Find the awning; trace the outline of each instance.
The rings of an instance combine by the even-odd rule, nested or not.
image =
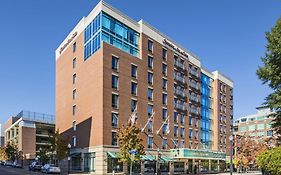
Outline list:
[[[151,155],[142,155],[141,158],[141,160],[148,161],[154,161],[155,159],[155,157]]]
[[[173,161],[173,158],[165,156],[162,155],[161,160],[165,162]]]
[[[70,157],[81,157],[81,153],[75,152],[77,153],[72,153],[71,152]]]
[[[107,152],[108,156],[110,156],[112,158],[118,158],[117,153],[115,152]]]

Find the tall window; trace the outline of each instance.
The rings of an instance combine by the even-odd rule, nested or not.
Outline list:
[[[182,148],[184,148],[184,140],[181,140],[180,143],[179,147]]]
[[[76,82],[76,74],[77,73],[73,74],[73,83],[75,86]]]
[[[73,61],[73,69],[77,68],[76,67],[76,58],[74,58]]]
[[[153,42],[150,40],[148,40],[148,50],[149,52],[153,52]]]
[[[150,56],[148,56],[148,67],[152,69],[153,69],[153,58]]]
[[[112,69],[118,71],[118,58],[114,56],[112,56]]]
[[[118,108],[118,95],[116,94],[112,94],[112,107],[114,108]]]
[[[76,126],[76,121],[73,121],[73,131],[76,131],[77,127]]]
[[[149,136],[148,137],[148,148],[150,148],[150,150],[153,146],[153,137]]]
[[[178,121],[178,113],[176,112],[174,112],[174,123],[177,123]]]
[[[76,136],[74,136],[72,137],[73,141],[73,147],[76,147],[77,143],[77,141]]]
[[[131,100],[131,112],[133,112],[137,107],[137,101],[135,100]]]
[[[180,135],[182,139],[184,136],[184,128],[182,126],[180,129]]]
[[[112,88],[114,89],[118,89],[118,76],[114,75],[112,75]]]
[[[184,124],[184,114],[180,114],[180,123],[183,124]]]
[[[153,132],[153,124],[151,120],[148,122],[148,132],[151,133]]]
[[[149,85],[152,85],[153,83],[153,73],[149,72],[148,73],[148,81]]]
[[[178,126],[174,126],[174,136],[177,137],[178,135]]]
[[[148,100],[152,101],[153,99],[153,89],[149,88],[148,89]]]
[[[162,64],[162,73],[165,75],[167,75],[167,65],[163,63]]]
[[[72,112],[73,112],[73,116],[77,115],[76,114],[76,105],[73,105]]]
[[[137,83],[133,82],[131,84],[131,94],[136,96],[137,94]]]
[[[118,114],[116,113],[112,113],[112,127],[118,127]]]
[[[162,48],[162,58],[166,59],[167,57],[167,50],[164,48]]]
[[[167,90],[167,80],[166,79],[162,79],[162,88],[163,90]]]
[[[117,133],[116,132],[112,132],[112,145],[117,146]]]
[[[77,99],[76,98],[76,94],[77,96],[76,91],[76,89],[74,89],[73,92],[73,100]]]
[[[131,67],[131,75],[133,78],[137,78],[137,66],[133,65]]]
[[[192,125],[192,118],[193,117],[189,116],[189,125]]]
[[[162,119],[165,120],[166,120],[167,116],[167,109],[163,108],[162,111]]]
[[[151,116],[153,112],[153,105],[149,104],[148,107],[148,116]]]
[[[162,141],[162,149],[166,149],[167,147],[167,139],[163,138]]]
[[[162,103],[163,105],[167,105],[167,94],[163,93],[162,96]]]
[[[77,42],[73,43],[73,52],[76,52],[76,43]]]

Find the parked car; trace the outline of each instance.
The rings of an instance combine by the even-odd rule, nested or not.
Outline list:
[[[5,161],[4,166],[12,166],[13,162],[11,161]]]
[[[58,173],[58,175],[61,171],[59,167],[54,165],[55,164],[46,164],[41,168],[41,172],[44,173],[48,174],[49,173],[53,173],[51,174],[55,173]]]
[[[37,162],[32,162],[29,166],[29,171],[40,171],[42,166]]]
[[[14,163],[13,161],[12,167],[17,168],[23,168],[21,164],[16,161]]]
[[[0,165],[4,165],[5,163],[5,161],[0,161]]]

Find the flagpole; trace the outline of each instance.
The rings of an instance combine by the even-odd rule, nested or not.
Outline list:
[[[169,118],[169,115],[164,122],[163,124],[162,122],[162,124],[158,131],[157,130],[157,134],[158,136],[161,130],[164,125],[165,123],[166,125],[166,123]]]
[[[128,123],[131,123],[131,120],[133,116],[137,113],[137,108],[136,106],[130,117],[128,120]],[[134,124],[134,123],[133,122],[133,124]]]
[[[148,120],[145,125],[141,130],[141,132],[144,132],[145,128],[146,128],[150,121],[152,121],[153,117],[155,113],[154,111],[152,114],[148,119]]]

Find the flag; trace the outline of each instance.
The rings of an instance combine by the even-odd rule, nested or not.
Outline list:
[[[152,114],[148,119],[148,120],[145,125],[141,130],[141,132],[144,132],[145,128],[146,128],[150,121],[153,121],[153,117],[155,113],[154,111]]]
[[[137,117],[137,108],[135,108],[135,109],[131,115],[128,122],[132,124],[133,126],[135,124]]]
[[[170,133],[170,126],[169,119],[168,117],[168,121],[165,133],[168,134]]]

